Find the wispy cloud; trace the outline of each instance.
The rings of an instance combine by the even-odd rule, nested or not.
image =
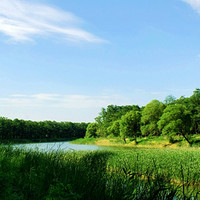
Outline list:
[[[17,0],[0,0],[0,32],[1,32],[8,36],[13,40],[18,42],[21,41],[34,40],[33,37],[36,36],[51,36],[60,35],[64,39],[72,41],[100,42],[104,42],[106,41],[78,27],[81,21],[78,17],[77,17],[71,13],[60,10],[46,5],[33,3],[29,1]]]
[[[16,94],[8,96],[0,97],[0,104],[1,116],[2,116],[14,119],[15,118],[27,119],[39,121],[45,120],[68,121],[94,121],[94,118],[98,116],[98,114],[101,110],[102,107],[106,107],[110,104],[123,105],[128,104],[128,100],[122,96],[118,95],[105,95],[93,96],[76,94],[70,95],[53,94],[43,93],[39,93],[37,94],[33,94],[29,95],[25,94]]]
[[[1,97],[0,100],[0,106],[6,106],[11,107],[9,106],[22,107],[42,107],[42,106],[46,107],[50,107],[71,108],[86,108],[99,107],[97,108],[105,107],[110,104],[125,104],[127,103],[127,99],[123,98],[122,96],[116,95],[112,95],[108,96],[108,95],[95,96],[79,95],[80,94],[72,95],[62,95],[56,94],[41,93],[37,94],[27,95],[21,94],[17,94],[11,95],[7,97]]]
[[[195,10],[200,14],[200,0],[182,0],[182,1],[187,3]]]

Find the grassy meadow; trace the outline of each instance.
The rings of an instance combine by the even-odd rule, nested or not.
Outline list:
[[[71,141],[71,143],[76,144],[89,144],[107,146],[126,147],[134,147],[153,148],[187,148],[189,147],[200,148],[200,135],[192,135],[194,136],[190,136],[191,144],[188,144],[186,140],[183,137],[179,136],[174,136],[172,141],[166,136],[137,137],[137,142],[136,144],[134,139],[130,137],[126,139],[126,143],[119,137],[111,137],[113,136],[94,138],[95,137],[87,138],[82,138],[76,139]]]
[[[132,148],[128,147],[124,148],[114,147],[110,149],[101,151],[93,151],[63,152],[59,151],[55,152],[42,152],[35,150],[27,150],[13,149],[10,147],[0,147],[0,199],[5,200],[34,200],[38,199],[45,200],[73,200],[84,199],[88,200],[125,199],[159,199],[200,199],[198,192],[200,191],[199,185],[200,179],[200,154],[199,150],[190,148],[186,149]]]

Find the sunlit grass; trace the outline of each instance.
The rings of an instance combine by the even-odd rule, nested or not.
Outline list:
[[[194,198],[198,191],[200,179],[200,172],[199,168],[200,164],[200,153],[198,150],[156,149],[148,149],[125,147],[127,148],[115,148],[105,151],[90,151],[68,152],[57,151],[55,152],[41,152],[37,150],[33,150],[13,149],[9,147],[0,147],[0,199],[5,200],[9,199],[16,200],[62,200],[67,199],[71,200],[86,199],[91,200],[95,199],[99,200],[114,199],[153,199],[157,200],[164,199],[182,199],[187,197],[189,199],[199,199],[199,197]]]
[[[138,147],[161,148],[159,147],[176,148],[180,148],[196,147],[200,147],[200,136],[198,135],[197,135],[189,137],[192,143],[190,146],[184,139],[182,136],[175,136],[173,137],[173,141],[169,141],[169,138],[166,136],[160,136],[142,137],[138,137],[137,139],[137,143],[131,138],[127,138],[126,141],[126,143],[119,137],[96,138],[82,138],[72,141],[72,143],[77,144],[93,144],[107,146],[123,146]]]

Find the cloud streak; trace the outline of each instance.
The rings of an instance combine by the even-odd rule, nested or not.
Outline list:
[[[200,0],[181,0],[186,3],[187,3],[195,10],[200,14]]]
[[[71,108],[77,108],[75,109],[84,108],[98,108],[105,107],[110,104],[122,104],[127,103],[125,99],[121,96],[117,95],[112,95],[108,96],[108,95],[95,96],[79,95],[80,94],[72,95],[65,95],[53,94],[43,93],[40,93],[36,94],[28,95],[20,94],[16,94],[6,97],[1,97],[0,100],[0,106],[13,107],[50,107]]]
[[[106,42],[106,41],[78,27],[81,21],[78,17],[77,17],[71,13],[62,11],[46,5],[41,4],[31,3],[27,1],[17,0],[0,0],[0,32],[1,32],[8,36],[13,40],[17,42],[22,41],[33,41],[34,36],[57,36],[61,37],[66,40],[74,41],[97,42],[97,43]]]
[[[128,100],[122,96],[116,95],[105,95],[93,96],[76,94],[70,95],[53,94],[43,93],[38,93],[36,94],[29,94],[31,95],[23,94],[16,94],[5,96],[0,97],[0,104],[1,116],[7,117],[12,119],[17,118],[23,119],[27,119],[39,121],[47,120],[66,121],[75,121],[79,122],[84,121],[94,121],[94,118],[98,116],[98,114],[101,110],[102,107],[106,107],[110,104],[123,105],[128,104]]]

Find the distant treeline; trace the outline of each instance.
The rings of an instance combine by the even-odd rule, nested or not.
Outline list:
[[[127,137],[131,137],[135,139],[139,136],[156,136],[165,135],[169,136],[170,141],[173,141],[174,136],[180,135],[186,139],[189,144],[190,142],[190,136],[196,134],[200,134],[200,89],[196,89],[191,97],[186,97],[182,96],[178,99],[177,99],[171,95],[167,96],[163,103],[157,100],[153,100],[145,106],[139,107],[138,105],[124,106],[109,105],[107,108],[103,108],[98,117],[95,118],[95,123],[89,124],[87,128],[86,137],[103,137],[111,135],[121,137],[125,142]]]
[[[40,139],[46,139],[47,141],[53,139],[57,139],[57,140],[61,139],[74,138],[81,138],[85,136],[86,129],[88,125],[88,123],[78,123],[66,122],[44,121],[38,122],[27,120],[29,121],[16,119],[13,120],[2,117],[0,117],[0,140],[10,140],[8,141],[17,140],[21,140],[21,139],[33,141],[37,141]]]

